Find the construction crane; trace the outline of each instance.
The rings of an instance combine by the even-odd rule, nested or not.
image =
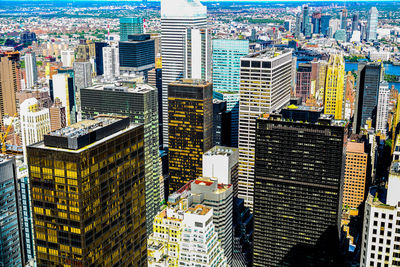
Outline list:
[[[14,120],[17,115],[18,114],[13,114],[15,115],[11,117],[11,120],[5,132],[0,134],[1,152],[3,154],[5,154],[7,150],[6,145],[6,139],[12,127]]]

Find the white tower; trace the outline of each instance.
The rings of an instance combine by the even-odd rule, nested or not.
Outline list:
[[[34,52],[30,52],[25,55],[25,59],[26,79],[26,88],[33,88],[37,82],[38,79],[37,72],[36,57]]]

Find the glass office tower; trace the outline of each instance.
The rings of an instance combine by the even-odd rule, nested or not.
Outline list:
[[[138,34],[142,34],[144,29],[143,24],[143,18],[141,17],[129,17],[125,18],[120,18],[120,41],[128,41],[128,37],[129,35]]]

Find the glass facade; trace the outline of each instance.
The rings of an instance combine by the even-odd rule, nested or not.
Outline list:
[[[99,90],[87,88],[81,90],[82,116],[85,120],[100,114],[116,114],[125,116],[129,116],[131,123],[139,123],[144,124],[145,175],[146,185],[146,212],[149,234],[152,230],[152,222],[155,216],[159,211],[162,199],[160,199],[160,183],[159,178],[161,174],[159,158],[159,148],[158,144],[159,136],[157,101],[157,93],[156,89],[150,86],[142,87],[145,85],[139,85],[134,89],[125,91]]]
[[[120,18],[120,41],[128,41],[128,37],[129,35],[138,34],[142,34],[143,32],[143,18],[139,17],[133,17],[131,18]]]
[[[119,44],[119,54],[120,68],[121,70],[138,71],[142,71],[149,70],[155,67],[155,59],[154,55],[155,43],[153,39],[150,39],[150,35],[144,34],[133,37],[136,38],[135,40],[131,39],[129,41],[121,42]]]
[[[20,235],[19,214],[17,186],[16,167],[14,158],[1,158],[0,165],[0,266],[22,266],[23,261],[22,256],[23,252],[21,248],[22,242]]]
[[[35,247],[38,266],[146,266],[146,236],[144,142],[143,126],[131,126],[111,135],[105,135],[104,138],[76,150],[49,147],[41,143],[27,147],[35,234]],[[104,134],[106,130],[104,126],[98,133]],[[94,136],[95,131],[88,134]]]
[[[202,175],[202,155],[212,147],[212,119],[213,114],[212,97],[212,83],[204,82],[197,80],[183,80],[169,85],[168,96],[168,112],[169,118],[168,122],[169,144],[169,162],[170,184],[169,193],[175,192],[188,182]]]
[[[271,266],[295,266],[300,262],[305,266],[341,266],[337,261],[339,249],[339,236],[346,137],[346,124],[341,121],[337,125],[329,119],[321,119],[316,123],[306,123],[294,121],[288,117],[272,114],[257,120],[256,134],[254,199],[254,237],[253,266],[265,266],[266,261]]]
[[[236,147],[238,146],[238,131],[239,109],[240,58],[247,55],[249,52],[249,40],[229,40],[217,39],[213,41],[213,80],[214,98],[227,101],[227,111],[231,111],[231,125],[232,129],[231,134],[231,146]]]

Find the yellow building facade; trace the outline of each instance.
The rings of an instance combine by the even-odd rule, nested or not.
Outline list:
[[[332,55],[329,60],[326,76],[325,90],[324,103],[324,114],[334,115],[335,119],[339,120],[343,119],[343,106],[344,92],[345,70],[345,63],[343,55]]]

